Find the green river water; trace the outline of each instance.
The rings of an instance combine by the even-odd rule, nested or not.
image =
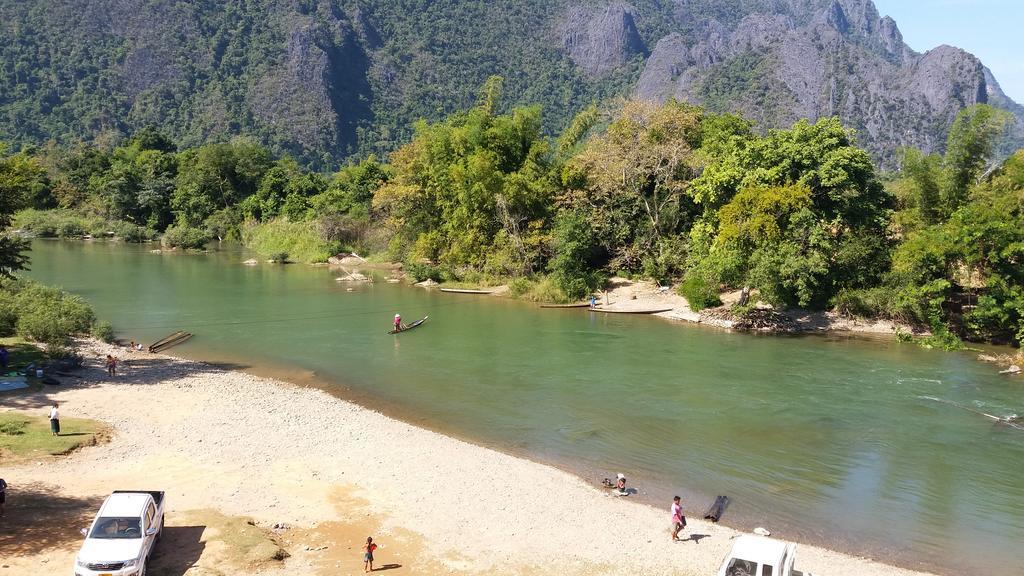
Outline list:
[[[153,255],[152,246],[36,241],[29,276],[85,296],[123,338],[149,342],[180,328],[197,336],[173,353],[200,359],[222,361],[319,385],[418,424],[574,471],[590,481],[622,471],[651,503],[666,508],[672,493],[682,494],[690,516],[699,516],[718,493],[734,501],[723,521],[739,527],[766,526],[780,537],[823,545],[946,574],[1024,574],[1024,433],[933,398],[998,415],[1024,414],[1024,379],[1000,376],[969,353],[945,353],[890,341],[820,337],[769,337],[730,333],[648,317],[595,315],[584,310],[542,310],[531,304],[489,297],[444,294],[380,282],[347,291],[330,270],[302,265],[244,267],[240,250],[191,255]],[[396,337],[385,334],[395,311],[408,321],[429,314],[431,319],[419,329]]]

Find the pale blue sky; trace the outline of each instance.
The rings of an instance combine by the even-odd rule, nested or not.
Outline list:
[[[1006,94],[1019,103],[1024,103],[1024,0],[873,0],[880,13],[895,18],[907,44],[916,51],[924,52],[942,44],[947,44],[961,48],[977,56],[991,70]]]

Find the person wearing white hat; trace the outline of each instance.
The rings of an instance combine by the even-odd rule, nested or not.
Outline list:
[[[401,317],[399,313],[396,313],[394,317],[394,327],[395,331],[401,331],[402,329]]]

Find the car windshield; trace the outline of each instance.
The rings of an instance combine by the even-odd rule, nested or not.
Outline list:
[[[757,569],[758,565],[756,562],[744,560],[737,558],[733,558],[726,570],[726,576],[757,576]]]
[[[90,534],[90,538],[103,539],[132,539],[141,538],[140,518],[136,517],[101,517],[96,522]]]

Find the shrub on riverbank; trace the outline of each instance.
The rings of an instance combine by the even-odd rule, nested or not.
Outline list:
[[[927,310],[919,304],[922,298],[905,290],[901,290],[891,287],[877,287],[855,290],[842,290],[834,297],[832,304],[836,312],[846,316],[853,316],[865,318],[877,318],[891,320],[908,325],[924,326],[928,324]]]
[[[45,286],[29,280],[19,279],[2,279],[0,283],[0,336],[18,335],[29,340],[44,343],[49,346],[62,347],[70,343],[72,336],[89,333],[95,322],[95,315],[90,305],[82,298],[52,287]]]
[[[308,221],[294,222],[286,220],[276,220],[261,224],[251,224],[246,226],[242,235],[245,244],[263,257],[271,257],[272,255],[287,254],[290,260],[308,263],[326,262],[328,258],[340,251],[342,247],[339,242],[326,240],[322,237],[316,223]]]
[[[428,280],[432,280],[436,282],[441,282],[443,278],[440,269],[436,266],[431,264],[418,262],[408,262],[403,267],[404,272],[416,282],[422,282]]]
[[[210,239],[204,230],[198,228],[181,225],[168,227],[161,239],[161,243],[165,246],[171,248],[196,249],[203,249]]]
[[[509,292],[510,296],[533,302],[554,303],[568,303],[573,300],[560,288],[552,277],[548,276],[535,280],[521,277],[513,280],[509,283]]]
[[[115,337],[112,325],[106,321],[101,321],[94,324],[91,330],[91,335],[92,337],[105,343],[110,343],[114,342]]]
[[[109,232],[113,233],[114,237],[125,242],[138,243],[153,241],[159,237],[159,233],[153,229],[123,221],[109,222]]]
[[[109,221],[102,218],[82,214],[71,210],[61,209],[47,210],[27,209],[19,212],[14,216],[13,227],[32,237],[45,238],[61,238],[68,239],[89,236],[98,238],[111,236],[126,242],[143,242],[155,239],[158,234],[154,229],[119,220]]]
[[[41,238],[79,238],[94,232],[101,232],[104,228],[102,219],[85,216],[70,210],[46,210],[26,209],[15,214],[13,221],[13,226],[28,235]]]
[[[694,275],[686,278],[680,285],[677,292],[688,301],[690,308],[694,311],[698,312],[707,308],[719,306],[722,304],[718,294],[717,287],[712,285],[699,276]]]

